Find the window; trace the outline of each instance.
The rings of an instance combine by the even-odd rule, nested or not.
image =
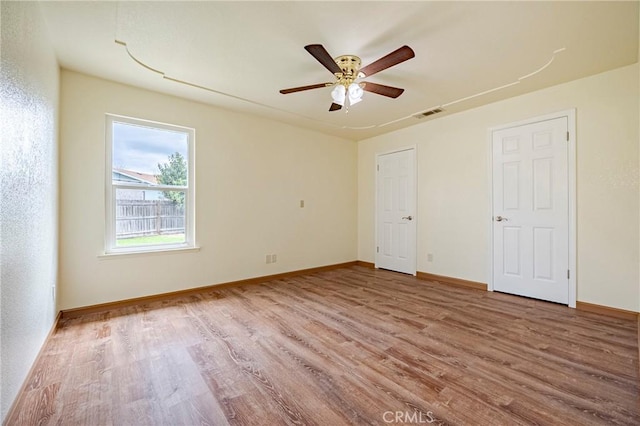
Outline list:
[[[194,247],[195,206],[194,197],[194,129],[113,115],[106,115],[106,172],[106,245],[105,250],[106,254],[155,251]]]

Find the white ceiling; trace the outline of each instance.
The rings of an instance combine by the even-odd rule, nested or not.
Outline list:
[[[293,1],[271,2],[101,2],[45,2],[41,5],[61,67],[120,82],[265,117],[351,139],[358,140],[422,122],[412,115],[440,106],[446,111],[430,119],[638,62],[638,2],[398,2],[394,1],[320,2]],[[365,65],[406,44],[414,50],[417,57],[375,75],[366,80],[406,89],[396,100],[365,92],[363,101],[346,111],[328,112],[331,87],[284,95],[278,89],[333,81],[333,75],[304,50],[305,44],[322,44],[332,56],[355,53]],[[197,88],[171,79],[203,87]]]

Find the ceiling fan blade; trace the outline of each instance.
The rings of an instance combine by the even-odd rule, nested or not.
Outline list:
[[[337,64],[331,56],[321,44],[312,44],[304,47],[312,56],[326,68],[331,72],[335,74],[341,74],[342,72],[341,68]]]
[[[329,109],[329,111],[336,111],[341,109],[342,107],[341,105],[334,103],[332,103]]]
[[[368,82],[363,82],[363,90],[374,93],[379,95],[386,96],[392,98],[396,98],[400,96],[404,91],[404,89],[374,83]]]
[[[287,89],[283,89],[279,91],[282,94],[286,94],[298,92],[308,90],[326,87],[330,86],[334,83],[322,83],[318,84],[315,84],[311,85],[292,88]]]
[[[405,45],[368,65],[360,69],[359,72],[364,74],[367,77],[412,58],[415,57],[415,53],[410,47]]]

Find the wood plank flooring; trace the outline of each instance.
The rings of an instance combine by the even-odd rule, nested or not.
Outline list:
[[[209,291],[202,294],[63,320],[47,344],[7,425],[330,425],[363,424],[551,425],[640,425],[640,406],[637,323],[529,299],[426,282],[404,275],[357,266],[264,283]]]

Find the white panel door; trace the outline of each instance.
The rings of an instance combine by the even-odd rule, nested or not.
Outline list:
[[[415,162],[415,149],[411,149],[378,156],[377,167],[377,228],[376,267],[416,275],[416,231],[415,208],[416,203]]]
[[[569,229],[568,124],[566,116],[534,123],[495,131],[492,134],[493,176],[493,290],[566,304],[569,300]]]

